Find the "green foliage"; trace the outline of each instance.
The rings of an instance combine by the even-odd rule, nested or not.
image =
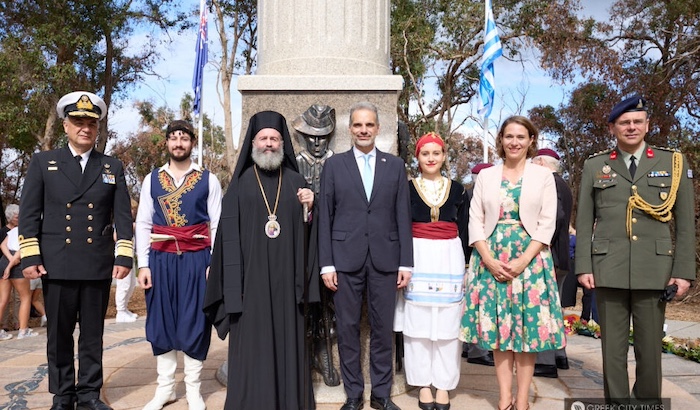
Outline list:
[[[24,152],[30,152],[37,148],[46,149],[54,147],[61,133],[60,122],[56,119],[55,105],[61,95],[74,90],[86,90],[95,92],[103,97],[108,106],[127,91],[131,85],[143,80],[145,74],[149,72],[158,56],[156,50],[159,45],[148,36],[140,47],[130,47],[136,28],[157,27],[164,30],[174,26],[177,20],[166,16],[172,7],[180,3],[170,0],[120,0],[107,1],[93,0],[70,0],[58,2],[51,0],[14,0],[0,2],[0,68],[6,76],[0,89],[0,135],[5,136],[12,147]],[[108,136],[107,121],[102,121],[98,149],[104,151]],[[126,50],[138,50],[129,55]]]
[[[468,119],[482,121],[474,113],[465,113],[478,91],[481,59],[483,54],[484,2],[467,0],[392,0],[391,41],[391,65],[393,73],[402,75],[405,85],[399,99],[399,120],[406,122],[413,142],[431,125],[439,124],[440,128],[432,129],[448,137]],[[580,8],[577,0],[531,0],[517,1],[509,0],[494,2],[494,12],[504,52],[504,58],[515,61],[524,61],[531,58],[533,50],[540,52],[542,64],[546,62],[554,67],[560,67],[560,63],[547,60],[550,56],[557,56],[562,47],[574,47],[576,43],[570,39],[586,38],[586,33],[592,30],[590,21],[580,21],[575,12]]]

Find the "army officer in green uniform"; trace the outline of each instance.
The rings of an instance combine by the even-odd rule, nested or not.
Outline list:
[[[22,191],[19,226],[21,262],[24,276],[31,279],[41,277],[47,316],[48,389],[54,394],[52,410],[112,410],[99,397],[103,383],[102,356],[104,321],[109,299],[112,278],[122,279],[132,268],[132,222],[130,201],[121,161],[98,152],[94,147],[100,122],[107,113],[107,106],[101,98],[90,92],[78,91],[67,94],[58,101],[57,114],[62,120],[68,143],[64,148],[35,153],[30,162]],[[78,344],[78,372],[74,365],[74,331],[77,323],[80,329]],[[117,239],[116,244],[112,233],[115,228]]]
[[[646,101],[638,95],[625,99],[613,108],[608,119],[609,132],[617,139],[617,145],[614,149],[593,155],[584,163],[576,223],[577,232],[576,267],[579,283],[586,288],[595,288],[601,328],[605,398],[608,403],[661,403],[661,362],[663,327],[666,302],[660,300],[666,287],[676,285],[678,297],[686,292],[695,278],[694,200],[691,171],[682,153],[646,145],[644,138],[650,128]],[[636,361],[636,379],[630,395],[627,367],[630,316],[634,330],[634,349]],[[675,236],[671,236],[671,220],[675,220]]]

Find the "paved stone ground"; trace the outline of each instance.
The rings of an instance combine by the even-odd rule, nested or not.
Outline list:
[[[155,359],[144,336],[144,318],[133,323],[118,324],[112,319],[107,320],[104,341],[104,387],[101,398],[117,410],[140,409],[151,399],[156,383]],[[42,334],[36,338],[0,342],[0,386],[5,387],[0,394],[0,410],[50,409],[52,398],[47,389],[45,346],[45,329],[36,329]],[[602,397],[602,372],[599,340],[582,336],[571,336],[567,350],[571,369],[559,371],[559,379],[535,378],[531,386],[531,410],[564,410],[564,399],[570,397]],[[664,379],[663,386],[664,397],[671,398],[673,409],[700,409],[700,364],[667,354],[663,358]],[[498,388],[493,368],[463,362],[460,384],[451,397],[452,409],[497,409]],[[215,373],[226,357],[227,342],[219,340],[214,334],[209,357],[204,366],[202,392],[209,410],[223,409],[226,391],[215,379]],[[330,389],[324,386],[317,391],[319,410],[337,410],[344,399],[342,387]],[[679,337],[700,337],[700,323],[670,321],[668,334]],[[178,400],[164,409],[168,410],[187,410],[181,363],[176,376]],[[394,401],[404,410],[417,408],[417,390],[408,388],[405,393],[395,396]],[[634,357],[630,348],[630,378],[634,377]]]

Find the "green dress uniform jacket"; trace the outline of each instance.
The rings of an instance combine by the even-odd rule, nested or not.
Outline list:
[[[132,245],[133,229],[129,195],[121,161],[98,152],[93,149],[83,173],[68,147],[37,153],[32,157],[23,186],[20,210],[21,217],[19,227],[22,267],[43,264],[50,279],[87,280],[102,280],[111,278],[113,264],[131,268],[133,251]],[[115,260],[114,227],[117,234],[117,255]]]
[[[604,392],[607,403],[660,404],[662,378],[661,357],[665,303],[658,300],[671,277],[695,280],[695,256],[694,199],[691,172],[684,157],[675,201],[670,209],[675,221],[675,239],[671,235],[671,224],[656,219],[643,210],[634,207],[628,221],[627,206],[634,191],[651,206],[661,205],[666,199],[672,198],[673,151],[646,146],[633,179],[618,149],[593,155],[584,163],[576,221],[577,235],[575,262],[577,274],[593,273],[601,328]],[[629,323],[631,317],[634,328],[634,348],[636,361],[635,382],[631,393],[628,378]]]
[[[659,205],[670,195],[673,151],[649,146],[639,164],[633,179],[630,175],[621,154],[611,155],[612,151],[596,154],[585,162],[581,182],[576,222],[577,238],[575,261],[577,274],[593,273],[596,287],[630,289],[663,290],[671,277],[694,280],[696,275],[695,260],[695,239],[694,198],[691,172],[684,156],[680,183],[675,204],[672,210],[675,221],[675,245],[672,241],[670,223],[658,221],[642,210],[634,209],[631,222],[632,228],[630,239],[626,230],[626,208],[634,186],[641,197],[652,205]]]

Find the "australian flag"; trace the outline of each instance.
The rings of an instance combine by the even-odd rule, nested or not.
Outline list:
[[[491,5],[491,0],[486,0],[485,5],[485,26],[484,49],[482,60],[480,83],[480,91],[481,107],[479,110],[479,114],[486,118],[491,114],[492,110],[495,93],[494,70],[494,61],[502,55],[502,48]]]
[[[196,58],[192,86],[193,86],[194,94],[193,110],[195,115],[200,115],[203,80],[203,71],[208,59],[208,13],[206,0],[200,0],[200,20],[198,38],[196,45]]]

